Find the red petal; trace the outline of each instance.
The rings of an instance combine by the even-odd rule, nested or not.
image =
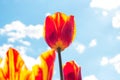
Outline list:
[[[65,80],[75,80],[75,71],[72,64],[68,62],[67,62],[65,66],[63,72],[64,70],[64,76]]]
[[[38,69],[37,75],[35,75],[35,80],[43,80],[43,72],[41,68],[39,66]]]
[[[23,66],[24,66],[24,62],[21,57],[17,50],[13,49],[13,48],[11,48],[7,51],[7,54],[6,54],[7,56],[6,56],[5,60],[7,61],[5,62],[5,66],[7,66],[7,69],[6,70],[8,70],[7,73],[5,75],[6,75],[6,80],[7,78],[11,80],[13,80],[16,77],[16,78],[19,78],[21,75],[20,75],[20,72],[23,69]],[[5,69],[4,69],[5,70]],[[26,74],[27,74],[27,73]],[[19,76],[19,77],[18,76]]]
[[[81,68],[79,66],[78,78],[78,80],[82,80]]]
[[[50,51],[45,52],[42,54],[41,55],[41,56],[46,62],[48,66],[48,68],[51,67],[51,66],[54,62],[56,57],[55,52],[54,50],[50,50]]]
[[[51,51],[48,51],[42,54],[41,57],[44,59],[48,66],[48,80],[52,80],[53,71],[54,67],[54,63],[56,56],[55,51],[53,50],[49,50]]]
[[[64,79],[67,80],[82,80],[81,74],[81,70],[79,66],[77,66],[77,64],[73,61],[69,61],[71,62],[67,62],[63,68],[64,75]]]
[[[53,16],[52,16],[55,22],[58,32],[58,36],[60,36],[61,31],[66,21],[67,17],[64,13],[56,12],[58,13],[53,14]]]
[[[65,47],[69,46],[69,45],[72,41],[72,39],[74,35],[75,26],[73,25],[75,24],[74,21],[74,16],[70,16],[68,20],[63,27],[61,34],[61,39],[62,41],[65,46]]]
[[[49,15],[46,19],[45,24],[45,39],[48,45],[52,48],[54,47],[56,42],[57,42],[58,38],[58,33],[57,32],[56,25],[52,17],[50,16]]]

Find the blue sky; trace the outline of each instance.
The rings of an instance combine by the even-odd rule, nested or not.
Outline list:
[[[82,70],[82,74],[83,80],[119,80],[120,78],[120,0],[50,0],[52,1],[44,0],[0,0],[0,56],[3,58],[8,48],[11,47],[17,48],[26,62],[30,60],[31,60],[31,64],[27,64],[29,68],[30,67],[38,56],[41,53],[49,49],[49,48],[44,39],[42,35],[44,21],[46,16],[54,13],[58,11],[63,12],[68,15],[74,15],[75,17],[77,32],[76,37],[73,43],[67,48],[62,52],[62,58],[63,64],[68,61],[72,60],[76,60],[77,64],[81,66]],[[53,80],[59,80],[59,75],[58,64],[57,55],[56,57],[55,68]]]

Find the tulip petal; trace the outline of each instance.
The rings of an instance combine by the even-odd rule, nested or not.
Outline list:
[[[64,66],[63,69],[64,75],[64,79],[67,80],[82,80],[81,73],[81,68],[73,61],[69,61],[71,62],[67,62]]]
[[[33,76],[32,78],[31,76],[31,72],[27,69],[25,65],[24,65],[18,74],[21,76],[18,76],[18,80],[34,80]]]
[[[57,12],[51,16],[53,17],[53,18],[57,27],[56,27],[58,32],[58,36],[60,36],[61,32],[62,29],[64,24],[65,24],[66,21],[68,16],[63,13]]]
[[[40,71],[41,68],[42,72],[41,70],[42,74],[39,73],[38,75],[36,76],[42,75],[42,80],[47,80],[48,72],[48,68],[47,64],[41,56],[39,56],[39,61],[40,59],[41,63],[39,63],[39,70],[37,71],[41,72]]]
[[[7,58],[4,58],[1,63],[0,66],[1,71],[1,75],[2,75],[4,76],[0,76],[0,78],[3,77],[6,79],[9,77],[8,72],[8,66],[7,62],[8,64]]]
[[[74,66],[70,63],[66,63],[66,65],[63,71],[64,71],[64,76],[65,80],[75,80],[75,75],[73,67]]]
[[[65,24],[62,29],[61,34],[61,40],[63,43],[65,47],[70,46],[68,45],[72,42],[75,30],[74,17],[75,16],[70,16]]]
[[[8,67],[9,79],[12,80],[18,79],[18,78],[20,75],[19,74],[23,66],[24,62],[17,51],[15,49],[11,48],[10,48],[7,53],[8,63]],[[15,75],[17,76],[14,76]]]
[[[51,48],[52,48],[56,47],[53,45],[55,45],[57,40],[58,40],[58,36],[57,35],[58,33],[57,32],[56,25],[52,17],[50,16],[49,15],[46,19],[45,24],[45,39],[48,44]]]
[[[5,79],[6,80],[27,80],[27,78],[26,78],[28,75],[28,71],[24,63],[24,62],[17,51],[15,49],[11,48],[10,47],[6,54],[6,55],[5,59],[4,57],[0,65],[0,75],[3,75],[1,76],[0,77],[0,80],[4,80]],[[3,78],[4,76],[4,79],[2,79],[1,78]]]
[[[38,57],[37,61],[38,63],[37,64],[33,66],[32,70],[34,77],[35,75],[35,80],[52,80],[53,71],[55,58],[56,54],[55,56],[55,51],[54,50],[51,50],[44,52]]]
[[[41,56],[46,62],[49,68],[53,63],[54,63],[56,55],[55,56],[55,51],[53,50],[49,50],[49,51],[42,53]]]
[[[6,80],[3,74],[3,72],[1,68],[0,69],[0,80]]]
[[[38,65],[34,65],[32,69],[33,76],[35,76],[34,79],[37,80],[43,80],[44,76],[43,78],[43,72],[42,68]]]
[[[41,57],[46,61],[48,68],[48,79],[46,80],[52,80],[53,71],[55,58],[56,58],[55,51],[53,50],[49,50],[49,51],[42,53]]]

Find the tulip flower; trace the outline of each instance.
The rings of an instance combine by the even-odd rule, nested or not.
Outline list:
[[[49,46],[53,49],[57,50],[58,54],[59,64],[60,72],[61,80],[63,80],[62,63],[61,55],[61,51],[62,51],[70,45],[70,44],[73,40],[74,39],[76,30],[75,25],[74,17],[73,15],[67,16],[66,14],[59,12],[57,12],[54,14],[46,17],[45,23],[44,27],[45,25],[45,33],[44,31],[45,40]]]
[[[47,43],[50,47],[54,49],[61,48],[61,50],[63,50],[70,45],[70,44],[74,38],[75,34],[75,25],[74,16],[70,15],[71,16],[67,16],[66,14],[59,12],[57,12],[54,14],[46,17],[45,23],[44,27],[45,25],[45,34],[44,32],[45,36],[45,39]]]
[[[16,49],[11,48],[7,51],[6,55],[7,56],[2,59],[0,57],[0,80],[52,80],[53,71],[55,58],[55,51],[53,50],[47,51],[43,53],[41,53],[43,54],[39,56],[36,62],[39,62],[37,63],[34,65],[33,64],[32,70],[29,70],[26,66],[23,60],[18,52],[19,51],[14,50]]]
[[[56,57],[55,52],[54,50],[50,50],[45,52],[44,52],[39,56],[38,60],[42,62],[40,63],[39,63],[33,67],[33,70],[36,74],[37,74],[35,78],[37,79],[35,80],[52,80],[53,72],[54,66],[54,62]],[[38,73],[36,73],[36,72],[37,72]],[[42,76],[42,77],[41,78],[41,76]]]
[[[64,76],[64,80],[82,80],[81,73],[81,67],[80,67],[73,61],[69,61],[71,62],[67,62],[64,66],[63,68]]]
[[[7,51],[6,56],[4,59],[3,58],[0,64],[0,80],[27,80],[26,77],[28,74],[29,76],[29,71],[27,71],[27,69],[24,63],[24,62],[17,51],[15,49],[11,48]]]

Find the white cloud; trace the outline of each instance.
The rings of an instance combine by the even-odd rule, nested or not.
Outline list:
[[[83,53],[84,52],[86,47],[82,44],[78,44],[76,45],[76,49],[79,53]]]
[[[109,63],[113,65],[116,71],[120,74],[120,54],[117,55],[109,60]]]
[[[45,14],[45,16],[48,16],[52,14],[48,12],[48,13]]]
[[[96,39],[95,39],[91,40],[91,42],[89,43],[89,47],[94,47],[98,44],[97,43]]]
[[[119,54],[114,57],[110,59],[106,58],[108,57],[102,57],[107,59],[109,59],[105,61],[108,61],[105,63],[113,65],[115,69],[117,72],[118,73],[120,74],[120,54]]]
[[[103,16],[107,16],[108,14],[108,12],[106,11],[104,11],[102,12]]]
[[[117,55],[109,60],[111,64],[120,62],[120,54]]]
[[[22,55],[26,54],[27,47],[21,46],[14,46],[13,49],[15,47],[17,51],[20,51],[18,52]]]
[[[104,10],[108,10],[117,9],[119,6],[120,8],[120,0],[91,0],[90,7],[95,8],[99,8]]]
[[[0,57],[3,58],[6,54],[7,50],[11,47],[13,47],[13,45],[11,44],[5,44],[1,46],[0,47]]]
[[[31,25],[27,26],[21,22],[19,21],[13,21],[12,23],[8,24],[7,24],[2,28],[0,28],[0,34],[8,37],[8,42],[12,42],[12,43],[16,41],[18,41],[26,45],[30,45],[30,42],[26,41],[23,41],[23,39],[27,37],[33,39],[38,39],[42,37],[43,37],[43,26],[39,24],[37,25]]]
[[[107,65],[108,63],[108,58],[106,57],[102,57],[101,63],[99,63],[103,66]]]
[[[114,67],[118,74],[119,73],[120,75],[120,62],[116,63],[114,63]]]
[[[23,55],[21,55],[21,56],[24,61],[26,65],[29,70],[32,70],[33,65],[38,64],[40,64],[41,63],[38,57],[37,59],[36,59],[30,56],[28,56],[25,54]]]
[[[120,40],[120,36],[117,36],[116,39],[119,40]]]
[[[117,13],[112,19],[112,24],[114,28],[120,28],[120,13]]]
[[[19,21],[14,21],[10,24],[6,24],[4,27],[5,28],[0,29],[0,33],[7,36],[11,39],[12,39],[13,42],[18,39],[23,38],[26,36],[24,32],[25,28],[25,25],[23,24]]]
[[[76,43],[74,43],[75,48],[80,54],[84,53],[84,52],[87,47],[91,47],[89,48],[94,47],[98,44],[97,43],[96,39],[94,39],[90,41],[89,46],[85,46],[84,44]]]
[[[89,75],[91,76],[87,76],[82,79],[84,80],[98,80],[95,75]]]
[[[31,25],[27,27],[26,26],[25,32],[26,36],[30,38],[33,38],[38,39],[42,37],[43,37],[43,26],[39,24],[39,25],[34,26],[32,25]]]
[[[30,46],[32,44],[28,41],[26,41],[21,39],[20,41],[19,39],[19,42],[27,46]]]
[[[113,15],[112,20],[112,25],[113,27],[118,29],[119,27],[120,29],[120,8],[119,10],[120,6],[120,0],[91,0],[90,5],[91,8],[97,8],[98,10],[98,8],[102,10],[102,12],[103,16],[107,16],[109,13],[108,12],[112,11],[113,14],[111,15]]]

